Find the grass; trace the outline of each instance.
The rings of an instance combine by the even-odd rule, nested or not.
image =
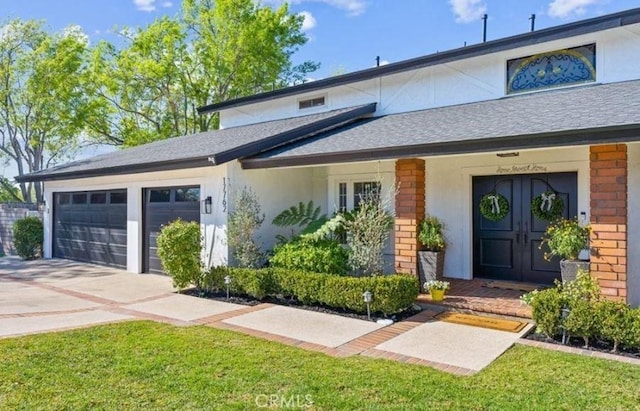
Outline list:
[[[640,367],[516,345],[483,372],[470,377],[457,377],[425,367],[355,356],[340,359],[230,332],[200,326],[184,328],[150,322],[141,321],[114,324],[85,329],[0,340],[0,409],[146,409],[212,409],[237,410],[258,409],[271,394],[279,405],[299,408],[313,402],[311,409],[343,410],[376,409],[529,410],[569,410],[638,409],[640,402]]]

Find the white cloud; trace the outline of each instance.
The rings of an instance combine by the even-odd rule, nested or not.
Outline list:
[[[160,5],[164,8],[169,8],[173,6],[173,3],[170,1],[165,1]]]
[[[453,12],[456,16],[456,22],[462,23],[466,23],[480,19],[487,9],[486,5],[483,0],[449,0]]]
[[[154,4],[156,0],[133,0],[133,2],[137,9],[142,11],[149,12],[154,11],[156,8],[155,4]]]
[[[315,2],[324,3],[330,6],[346,11],[349,15],[354,16],[360,15],[365,12],[368,5],[368,0],[290,0],[289,3],[292,4],[299,4],[305,2]],[[262,3],[278,5],[282,4],[286,0],[264,0]]]
[[[316,20],[310,12],[306,11],[303,11],[298,14],[300,15],[304,18],[302,26],[302,31],[308,31],[314,28],[317,24]]]
[[[583,15],[586,11],[586,7],[588,6],[597,4],[601,2],[600,0],[555,0],[549,4],[548,12],[549,16],[553,17],[562,18],[570,17],[572,15]]]

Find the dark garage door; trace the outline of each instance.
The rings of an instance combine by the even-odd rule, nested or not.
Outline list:
[[[60,193],[54,193],[54,214],[53,257],[84,261],[97,264],[126,268],[127,246],[127,195],[126,190],[111,190],[109,191],[91,191]]]
[[[163,273],[161,263],[157,255],[157,237],[162,226],[180,218],[185,221],[194,221],[199,223],[200,219],[200,188],[197,186],[187,186],[185,187],[175,187],[153,188],[145,189],[144,196],[145,200],[144,221],[145,232],[144,236],[145,242],[144,272],[148,272]]]

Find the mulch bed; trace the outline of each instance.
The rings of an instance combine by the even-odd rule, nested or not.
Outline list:
[[[368,321],[367,315],[349,310],[330,307],[323,305],[306,305],[294,299],[267,297],[261,300],[255,298],[247,295],[230,295],[228,300],[225,292],[201,292],[195,289],[182,290],[182,294],[219,301],[249,306],[254,306],[263,303],[268,303],[308,310],[318,312],[343,316]],[[408,309],[390,316],[385,316],[381,313],[371,313],[371,319],[374,321],[380,319],[391,319],[395,322],[401,321],[416,314],[421,311],[413,306]]]
[[[594,338],[590,339],[589,347],[584,347],[584,340],[580,337],[571,337],[565,346],[587,350],[600,352],[628,357],[638,359],[640,359],[640,350],[631,348],[626,348],[622,346],[618,346],[618,352],[612,352],[611,350],[613,346],[611,342],[599,340]],[[562,345],[561,336],[551,339],[544,335],[532,332],[527,335],[528,336],[522,337],[530,340],[544,342],[558,345]]]

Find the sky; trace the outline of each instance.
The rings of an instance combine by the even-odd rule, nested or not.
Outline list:
[[[290,0],[290,12],[302,14],[305,18],[303,28],[309,40],[293,57],[294,63],[312,60],[321,63],[321,68],[310,75],[310,79],[319,79],[340,73],[356,71],[374,66],[378,55],[383,63],[394,62],[482,42],[482,14],[488,14],[487,41],[530,31],[530,15],[536,14],[535,27],[540,29],[629,9],[640,6],[639,0]],[[69,25],[79,25],[89,37],[92,44],[104,39],[117,43],[118,27],[143,27],[162,15],[175,15],[179,13],[181,0],[0,0],[0,14],[2,22],[12,18],[44,20],[51,31],[58,31]],[[278,6],[283,0],[261,0],[263,5]],[[5,175],[11,175],[10,170],[5,170]]]

